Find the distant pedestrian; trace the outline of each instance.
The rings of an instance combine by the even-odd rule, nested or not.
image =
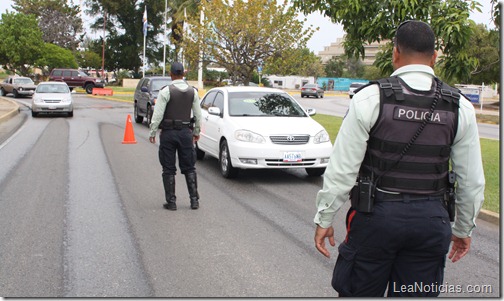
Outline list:
[[[458,90],[443,83],[435,76],[433,68],[436,58],[434,33],[427,23],[411,20],[398,25],[394,42],[392,62],[395,70],[390,78],[374,81],[357,91],[350,104],[349,110],[340,128],[324,178],[323,188],[318,192],[316,200],[318,209],[314,220],[317,225],[315,233],[315,246],[323,255],[330,257],[324,241],[327,237],[331,246],[335,245],[332,223],[335,214],[348,199],[350,192],[352,205],[346,219],[347,236],[339,246],[339,253],[331,283],[340,296],[374,297],[383,295],[388,288],[387,296],[438,296],[443,282],[445,262],[451,240],[453,244],[448,257],[455,263],[468,253],[476,219],[483,202],[485,184],[477,125],[473,105]],[[451,228],[450,217],[456,209],[456,220]],[[455,206],[454,193],[455,178],[457,198]]]
[[[178,62],[174,62],[171,66],[170,75],[172,79],[172,83],[161,90],[158,95],[150,126],[150,143],[156,143],[156,131],[161,128],[159,152],[159,159],[162,166],[162,176],[165,193],[165,202],[164,207],[169,210],[177,210],[175,190],[176,160],[176,155],[178,155],[179,166],[182,174],[184,174],[190,197],[190,205],[192,209],[199,209],[199,196],[197,188],[197,179],[195,166],[196,156],[194,147],[194,143],[199,140],[201,113],[199,97],[197,91],[194,87],[190,86],[183,80],[184,74],[184,69],[182,64]],[[191,117],[191,111],[193,115],[193,120]]]

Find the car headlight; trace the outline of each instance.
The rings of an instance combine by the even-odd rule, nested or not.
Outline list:
[[[100,79],[96,79],[96,83],[101,83],[103,81]]]
[[[41,98],[35,98],[34,97],[33,102],[38,104],[39,103],[44,103],[43,99]]]
[[[70,103],[71,102],[71,98],[63,98],[62,101],[62,103]]]
[[[240,141],[256,143],[265,143],[265,141],[264,137],[260,135],[250,131],[246,130],[237,130],[235,133],[235,138]]]
[[[19,87],[19,91],[23,91],[23,88],[21,87]]]
[[[322,130],[314,136],[314,143],[318,144],[330,141],[329,135],[326,130]]]

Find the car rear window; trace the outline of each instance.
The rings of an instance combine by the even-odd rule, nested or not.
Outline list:
[[[364,83],[353,83],[349,86],[352,88],[356,88],[360,87],[364,85]]]
[[[307,116],[303,109],[295,102],[290,97],[287,93],[250,92],[229,92],[229,114],[232,116],[292,116],[303,117]]]
[[[170,85],[172,81],[169,79],[159,79],[157,80],[152,80],[151,83],[151,91],[158,91],[165,86]]]
[[[317,86],[314,84],[307,84],[302,87],[304,88],[314,88]]]

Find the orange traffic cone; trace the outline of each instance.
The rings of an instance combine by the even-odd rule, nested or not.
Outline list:
[[[121,143],[126,144],[135,144],[137,143],[134,136],[134,132],[130,114],[128,114],[126,124],[123,142]]]

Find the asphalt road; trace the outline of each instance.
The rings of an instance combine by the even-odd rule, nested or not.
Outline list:
[[[0,145],[0,295],[6,297],[309,297],[336,297],[330,283],[338,248],[331,248],[332,258],[327,259],[318,253],[313,246],[313,218],[315,211],[314,199],[323,182],[321,177],[308,177],[304,171],[243,171],[236,180],[223,179],[219,173],[216,159],[207,158],[197,163],[200,209],[191,211],[184,177],[177,174],[176,187],[179,209],[174,212],[163,209],[163,189],[156,145],[148,143],[148,127],[144,124],[133,124],[137,144],[122,144],[127,115],[133,113],[132,105],[91,98],[79,94],[75,96],[76,106],[73,119],[64,116],[32,118],[27,106],[9,123],[21,123],[21,127]],[[450,285],[491,285],[491,293],[446,293],[441,296],[472,297],[500,296],[499,227],[479,220],[470,254],[457,264],[447,262],[445,282]],[[344,220],[348,204],[337,214],[335,239],[341,243],[345,235]],[[18,101],[29,105],[29,99]]]

